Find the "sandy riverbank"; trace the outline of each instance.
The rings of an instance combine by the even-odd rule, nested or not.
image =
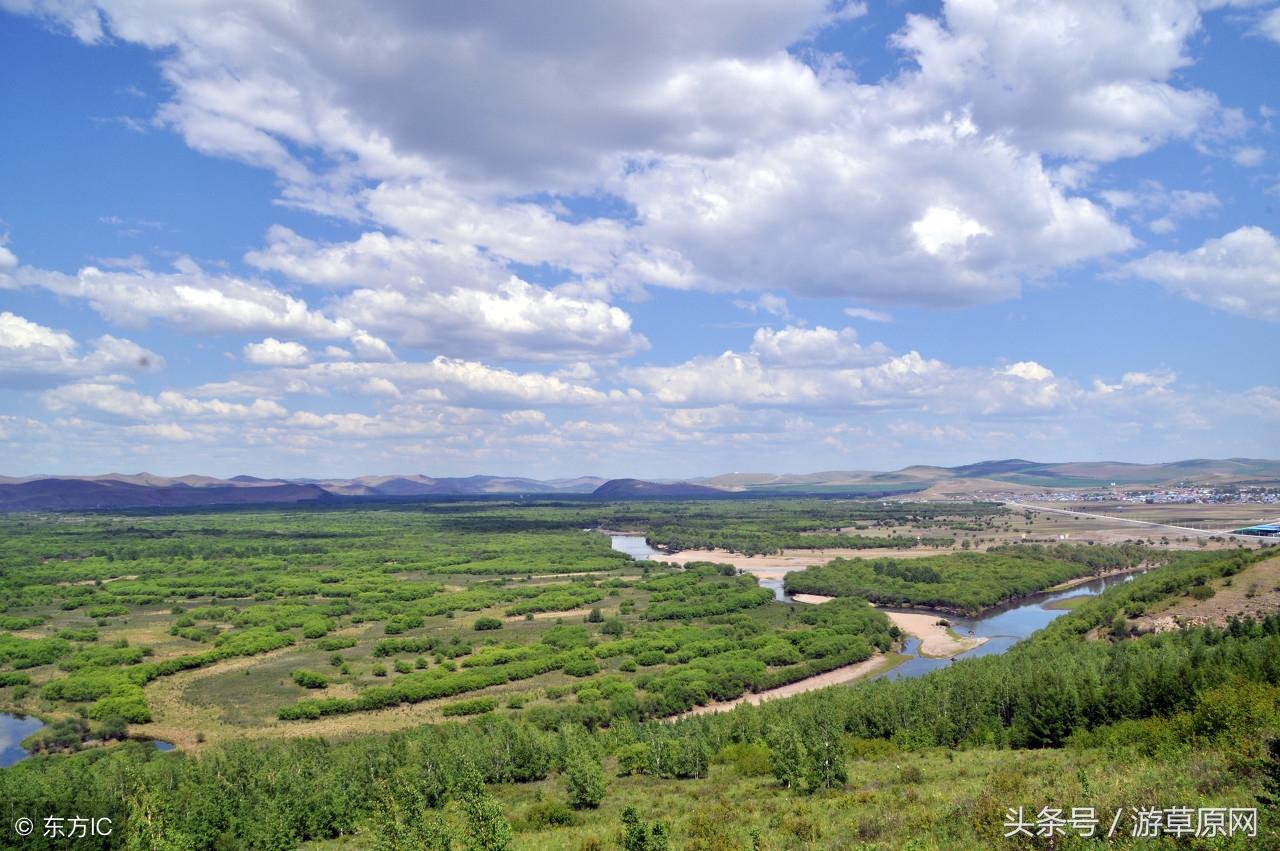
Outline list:
[[[747,556],[721,549],[707,550],[688,550],[654,556],[655,560],[684,564],[702,561],[728,564],[763,579],[781,579],[789,572],[827,563],[836,558],[914,558],[940,554],[939,550],[922,547],[910,549],[864,549],[842,548],[803,550],[790,549],[774,555]]]
[[[974,648],[986,642],[987,637],[969,636],[962,636],[937,622],[944,616],[937,614],[912,613],[885,611],[890,620],[904,632],[920,639],[919,651],[922,655],[934,657],[949,657]]]
[[[886,616],[905,633],[914,636],[920,640],[919,652],[923,655],[934,657],[949,657],[974,648],[986,642],[987,637],[969,636],[961,636],[937,622],[945,616],[940,614],[913,613],[885,611]],[[824,603],[834,598],[822,595],[796,594],[791,597],[798,603],[815,604]]]
[[[680,718],[728,711],[743,703],[757,705],[769,700],[793,696],[811,691],[860,679],[897,664],[900,660],[877,653],[865,661],[842,667],[776,688],[756,693],[748,693],[734,700],[715,703],[697,707],[674,718]]]

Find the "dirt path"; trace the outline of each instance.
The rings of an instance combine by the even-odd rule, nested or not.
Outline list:
[[[761,692],[745,694],[737,699],[709,704],[695,708],[674,717],[676,719],[706,714],[726,712],[743,703],[755,705],[774,699],[788,697],[827,687],[841,684],[862,678],[876,672],[886,666],[887,657],[883,654],[877,653],[865,661],[842,667],[779,687]]]
[[[533,613],[533,620],[544,620],[562,618],[572,618],[588,616],[592,610],[589,608],[575,608],[577,609],[555,611],[539,612]],[[512,616],[506,616],[502,619],[506,622],[514,622],[523,621],[527,619],[525,615],[516,615]]]

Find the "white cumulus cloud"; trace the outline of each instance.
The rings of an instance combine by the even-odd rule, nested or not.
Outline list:
[[[259,342],[246,344],[243,351],[245,360],[254,364],[268,366],[301,366],[311,361],[310,353],[306,346],[294,341],[283,341],[269,337]]]
[[[90,377],[106,378],[111,376],[156,371],[164,365],[163,358],[129,340],[103,335],[94,340],[87,351],[68,333],[52,329],[7,311],[0,313],[0,386],[31,387]]]
[[[1280,241],[1267,229],[1247,225],[1218,238],[1210,239],[1198,248],[1186,252],[1166,251],[1153,252],[1127,265],[1127,271],[1133,275],[1153,281],[1183,296],[1218,309],[1252,318],[1280,321]]]

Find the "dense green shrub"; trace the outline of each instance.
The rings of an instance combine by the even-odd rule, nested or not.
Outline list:
[[[1132,545],[1079,547],[1067,545],[1052,547],[1014,544],[992,548],[985,553],[956,553],[916,559],[836,559],[826,564],[787,574],[783,583],[788,592],[845,597],[860,597],[879,604],[935,607],[974,612],[1012,598],[1028,595],[1073,578],[1165,559],[1165,554]]]
[[[593,809],[599,806],[605,795],[607,787],[607,781],[599,758],[587,745],[573,741],[565,754],[563,775],[569,804],[577,809]]]
[[[320,673],[304,669],[295,669],[290,673],[291,678],[295,684],[308,689],[319,689],[326,688],[329,683],[327,677]]]
[[[497,699],[492,697],[480,697],[446,704],[441,707],[441,713],[445,716],[464,716],[477,715],[493,711],[498,705]]]

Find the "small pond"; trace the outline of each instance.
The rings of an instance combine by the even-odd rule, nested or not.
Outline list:
[[[23,716],[7,713],[0,713],[0,767],[8,767],[28,756],[27,751],[21,746],[20,742],[44,726],[43,722],[32,716]]]

